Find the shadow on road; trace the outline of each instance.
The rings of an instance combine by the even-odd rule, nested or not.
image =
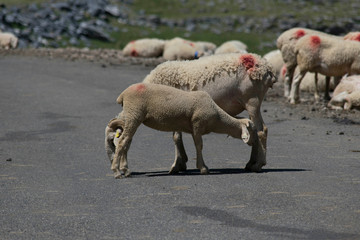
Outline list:
[[[253,173],[245,170],[246,169],[236,168],[222,168],[220,169],[212,169],[208,170],[210,171],[209,175],[223,175],[238,174],[242,174]],[[132,172],[131,175],[133,177],[141,177],[143,176],[148,177],[152,177],[169,176],[170,174],[166,171],[152,171],[154,172],[148,171],[150,172]],[[284,168],[286,169],[262,169],[262,170],[259,174],[263,173],[282,172],[293,172],[312,171],[308,169],[288,169]],[[190,176],[201,175],[198,169],[191,169],[186,171],[171,175],[172,176]]]

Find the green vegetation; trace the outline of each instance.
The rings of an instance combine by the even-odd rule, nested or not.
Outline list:
[[[169,19],[176,20],[206,17],[231,17],[235,19],[242,17],[250,18],[257,24],[267,24],[270,19],[280,19],[301,21],[304,20],[311,22],[318,26],[325,25],[342,25],[345,23],[337,20],[351,17],[358,16],[358,10],[355,6],[358,0],[308,1],[302,0],[289,2],[282,0],[261,0],[257,1],[251,0],[227,0],[225,1],[217,0],[135,0],[132,5],[126,5],[132,9],[129,14],[130,18],[134,19],[138,17],[140,13],[144,13],[148,16],[155,15],[163,19]],[[184,28],[176,27],[171,28],[163,26],[153,28],[142,26],[132,26],[119,23],[114,18],[109,22],[118,28],[119,32],[112,32],[111,37],[115,40],[109,43],[93,40],[91,42],[92,48],[114,48],[119,49],[124,47],[128,41],[140,38],[149,37],[154,37],[164,39],[168,39],[178,36],[196,41],[196,40],[211,41],[218,45],[228,40],[239,39],[248,45],[250,51],[262,54],[274,48],[274,44],[278,34],[277,30],[269,30],[261,32],[257,31],[246,32],[242,31],[226,31],[224,26],[219,26],[221,33],[217,34],[210,29],[203,30],[198,28],[192,32],[187,32]],[[27,4],[34,3],[68,1],[66,0],[2,0],[2,3],[8,6],[23,6]],[[116,4],[122,7],[122,2],[115,0],[109,0],[112,4]],[[241,26],[237,22],[231,29],[236,29]]]

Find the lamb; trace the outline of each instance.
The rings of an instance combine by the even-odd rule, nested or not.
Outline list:
[[[332,98],[328,104],[328,107],[334,109],[340,109],[345,108],[343,109],[348,110],[354,108],[360,110],[360,75],[355,75],[351,76],[345,76],[343,77],[338,85],[335,89]]]
[[[124,48],[123,50],[123,54],[124,56],[143,57],[147,58],[154,57],[158,57],[162,55],[163,53],[165,42],[164,40],[153,38],[143,38],[145,39],[140,39],[129,42]]]
[[[274,70],[277,77],[281,72],[281,70],[284,65],[285,64],[283,59],[282,58],[281,51],[279,50],[273,50],[264,55],[263,58],[265,59],[270,63]]]
[[[232,117],[216,105],[208,93],[203,91],[187,92],[168,86],[158,84],[142,83],[138,83],[130,86],[119,95],[116,102],[123,105],[123,109],[118,120],[112,122],[108,127],[112,129],[116,129],[122,126],[123,128],[116,147],[111,167],[115,174],[115,178],[121,178],[121,171],[126,176],[130,176],[130,172],[127,161],[127,154],[134,134],[141,123],[151,128],[161,131],[180,131],[192,134],[196,149],[196,165],[202,174],[208,174],[209,171],[203,160],[202,153],[203,144],[202,141],[202,135],[207,134],[211,132],[227,134],[235,138],[241,139],[250,146],[256,140],[253,122],[248,119],[237,119]]]
[[[295,78],[291,86],[290,99],[290,103],[294,104],[299,102],[299,86],[301,81],[307,72],[317,72],[327,76],[341,77],[346,74],[352,75],[360,73],[360,43],[356,41],[346,41],[342,39],[331,37],[324,35],[307,35],[298,40],[295,46],[295,53],[297,57],[297,62],[300,72]]]
[[[192,42],[178,37],[176,37],[166,42],[164,47],[163,58],[167,60],[189,60],[196,59],[204,55],[203,51],[199,50],[195,47],[195,43]]]
[[[231,53],[203,57],[197,60],[189,61],[171,61],[165,62],[159,65],[147,75],[143,81],[145,83],[154,83],[167,85],[188,91],[193,91],[202,90],[207,91],[219,107],[232,116],[235,116],[245,110],[249,113],[250,118],[255,124],[260,142],[252,146],[251,157],[245,168],[250,171],[259,172],[266,163],[266,151],[267,129],[262,118],[260,109],[262,101],[268,89],[276,82],[276,78],[269,63],[258,55],[254,54],[247,54]],[[176,148],[175,155],[175,160],[170,173],[175,173],[186,169],[187,156],[182,141],[182,136],[180,132],[176,132],[173,136]]]
[[[6,49],[15,48],[17,47],[18,43],[18,38],[13,34],[9,32],[0,32],[0,48]]]
[[[243,42],[236,40],[233,40],[225,42],[221,45],[215,50],[215,54],[233,53],[247,53],[247,46]]]

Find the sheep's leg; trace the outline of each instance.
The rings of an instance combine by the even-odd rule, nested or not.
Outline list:
[[[325,89],[324,100],[330,101],[328,100],[332,99],[330,97],[329,91],[330,87],[330,77],[328,76],[326,76],[326,82]]]
[[[246,144],[252,146],[251,154],[249,162],[246,165],[245,169],[249,171],[255,172],[259,172],[266,163],[266,157],[267,135],[267,128],[264,123],[261,115],[260,108],[260,104],[259,100],[255,99],[251,99],[251,105],[247,104],[246,108],[250,116],[250,120],[254,123],[255,127],[252,131],[250,141]]]
[[[173,164],[169,172],[170,174],[174,174],[179,172],[180,171],[186,171],[187,167],[186,163],[188,160],[188,158],[186,154],[182,138],[182,133],[180,132],[173,132],[173,140],[175,144],[175,159]]]
[[[319,94],[318,85],[318,74],[316,71],[314,76],[315,84],[315,90],[314,97],[316,102],[318,102],[320,98]]]
[[[132,140],[131,138],[128,142],[126,147],[124,147],[124,153],[123,153],[121,158],[120,161],[120,171],[122,171],[123,172],[125,177],[129,177],[131,174],[131,172],[128,167],[127,156],[128,150],[130,147]]]
[[[209,172],[208,168],[205,164],[203,160],[202,151],[203,145],[202,138],[201,134],[195,133],[195,131],[192,135],[196,149],[196,156],[197,154],[196,161],[196,166],[200,171],[201,174],[208,174]]]
[[[284,84],[284,95],[285,97],[289,97],[292,83],[293,77],[295,71],[296,65],[295,67],[291,66],[293,67],[287,67],[287,70],[285,75]]]
[[[132,121],[128,121],[125,125],[124,130],[119,139],[118,144],[116,147],[115,153],[111,168],[114,172],[115,179],[116,178],[121,178],[121,174],[120,170],[124,172],[125,176],[129,176],[130,172],[128,168],[127,159],[127,153],[131,143],[133,135],[134,135],[141,122]]]
[[[289,99],[290,99],[290,103],[293,104],[299,103],[300,99],[300,84],[302,80],[306,74],[307,73],[306,71],[302,71],[295,77],[292,83]]]

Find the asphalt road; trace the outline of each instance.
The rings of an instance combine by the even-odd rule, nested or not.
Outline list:
[[[263,105],[263,115],[269,129],[267,164],[262,173],[248,173],[243,170],[250,156],[250,148],[238,140],[214,134],[204,136],[204,159],[211,173],[203,177],[195,168],[195,151],[190,135],[185,136],[185,146],[190,158],[187,172],[175,176],[166,174],[175,158],[171,134],[160,132],[141,126],[136,134],[129,152],[129,166],[133,173],[131,178],[115,180],[104,150],[104,130],[107,122],[122,109],[115,101],[120,92],[130,84],[141,81],[152,68],[141,66],[102,66],[98,63],[76,62],[17,56],[8,56],[0,58],[0,239],[360,239],[360,124],[351,114],[344,120],[319,117],[314,111],[307,113],[300,106],[293,107],[273,101],[265,101]]]

